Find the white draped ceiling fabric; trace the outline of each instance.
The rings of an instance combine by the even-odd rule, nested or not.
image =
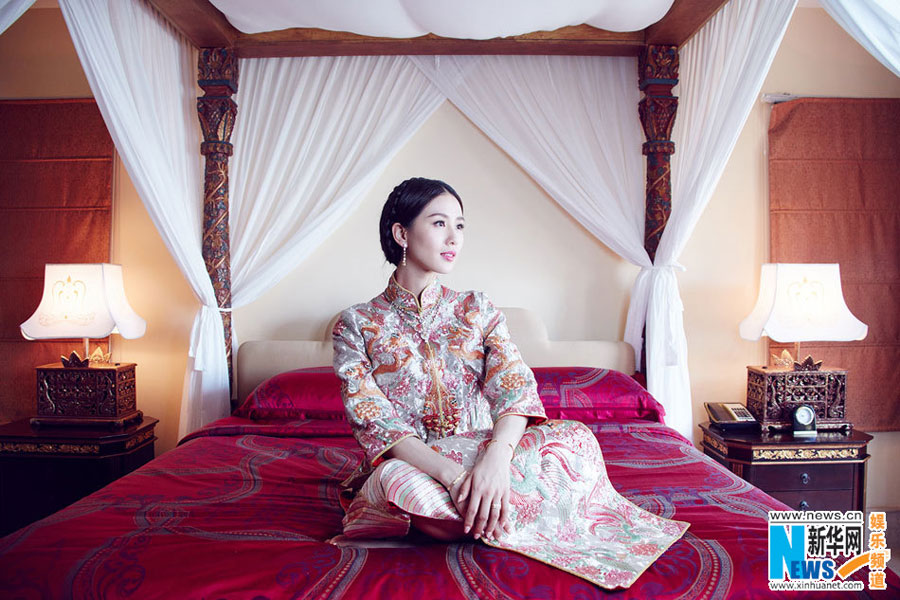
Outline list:
[[[27,10],[34,4],[35,0],[0,0],[0,35],[11,25]]]
[[[200,135],[196,109],[196,50],[145,2],[113,0],[60,0],[60,6],[86,75],[117,150],[160,235],[202,305],[193,324],[178,434],[185,434],[213,420],[228,415],[230,407],[228,375],[221,316],[202,255],[202,177],[199,151]]]
[[[823,7],[829,15],[874,57],[900,78],[900,3],[896,0],[820,0]]]
[[[527,0],[456,0],[452,2],[428,2],[420,0],[344,0],[329,2],[297,2],[293,0],[273,0],[252,3],[245,0],[210,0],[213,5],[225,15],[234,27],[245,33],[257,33],[297,27],[349,32],[368,36],[398,38],[414,38],[430,33],[449,38],[486,39],[524,34],[542,30],[553,30],[567,26],[585,24],[612,31],[635,31],[643,29],[661,19],[668,11],[674,0],[643,0],[625,3],[620,0]]]
[[[235,306],[252,301],[288,273],[347,217],[396,151],[446,96],[516,160],[554,199],[606,245],[642,269],[634,288],[627,329],[628,339],[639,352],[645,315],[648,323],[648,379],[650,390],[667,407],[667,421],[684,435],[692,435],[691,403],[680,299],[673,268],[721,173],[793,10],[794,2],[770,3],[763,0],[732,0],[682,52],[681,107],[676,121],[673,213],[653,266],[643,248],[643,194],[635,59],[592,57],[391,57],[242,59],[232,176],[232,289]],[[200,218],[202,203],[194,63],[190,46],[140,0],[60,0],[92,89],[123,160],[160,233],[203,305],[194,325],[179,431],[182,435],[228,412],[228,388],[221,320],[201,255]]]

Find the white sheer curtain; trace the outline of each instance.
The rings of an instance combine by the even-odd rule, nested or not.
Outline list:
[[[283,58],[240,60],[240,85],[237,100],[239,106],[233,139],[235,150],[230,169],[231,181],[232,284],[233,306],[238,307],[251,303],[295,268],[345,220],[399,149],[445,99],[405,56],[372,57]]]
[[[0,0],[0,35],[10,26],[18,20],[18,18],[34,4],[35,0]]]
[[[822,6],[835,21],[872,55],[900,78],[900,3],[896,0],[820,0]]]
[[[229,387],[221,318],[201,252],[202,182],[199,151],[200,135],[196,112],[196,55],[191,45],[160,18],[157,12],[143,1],[99,0],[60,0],[60,6],[87,78],[121,158],[165,244],[203,305],[193,325],[179,428],[179,436],[229,412]]]
[[[690,439],[693,429],[687,359],[687,346],[683,324],[683,309],[675,273],[680,267],[677,262],[713,192],[758,94],[796,5],[796,0],[773,2],[766,0],[731,0],[680,51],[680,83],[676,91],[680,98],[673,134],[676,150],[672,160],[673,205],[671,215],[660,242],[653,268],[642,270],[634,284],[627,329],[639,332],[646,318],[648,387],[667,407],[667,423]]]
[[[644,211],[643,171],[641,150],[642,134],[637,112],[639,93],[636,83],[637,67],[635,58],[547,56],[442,56],[438,57],[410,57],[457,107],[534,178],[548,194],[607,246],[634,264],[649,267],[649,258],[643,247]]]

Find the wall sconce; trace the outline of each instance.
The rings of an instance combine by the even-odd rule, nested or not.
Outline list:
[[[793,356],[786,350],[769,365],[758,367],[748,366],[747,408],[763,427],[776,428],[791,427],[794,410],[803,405],[813,408],[819,428],[851,428],[852,424],[845,417],[846,370],[835,368],[821,369],[822,362],[807,356],[802,362],[798,358],[799,343],[806,341],[843,341],[862,340],[867,334],[868,327],[849,312],[843,297],[838,264],[779,264],[763,264],[761,272],[759,294],[754,310],[739,324],[741,338],[756,341],[764,335],[775,341],[793,344]]]
[[[103,338],[115,332],[128,339],[140,338],[146,330],[146,321],[136,314],[126,300],[121,265],[103,264],[46,264],[43,294],[39,305],[32,316],[19,326],[25,339],[55,339],[80,338],[84,340],[85,358],[73,351],[69,357],[62,357],[62,364],[50,364],[37,367],[37,416],[31,420],[33,425],[122,427],[142,419],[142,412],[136,409],[135,363],[109,363],[109,354],[103,355],[99,347],[92,357],[88,356],[89,339]]]

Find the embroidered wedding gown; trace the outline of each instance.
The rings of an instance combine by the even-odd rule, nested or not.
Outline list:
[[[510,468],[512,533],[484,543],[520,553],[576,575],[606,588],[627,587],[686,531],[688,524],[659,517],[638,507],[619,495],[609,482],[598,443],[588,427],[576,421],[547,421],[532,374],[509,337],[504,316],[480,292],[455,292],[434,281],[421,293],[421,301],[391,278],[384,292],[369,302],[345,309],[334,329],[334,368],[342,383],[345,408],[357,440],[365,452],[365,464],[350,484],[355,494],[345,507],[344,534],[336,541],[345,542],[350,538],[386,538],[406,536],[412,515],[449,520],[461,520],[446,489],[433,478],[400,459],[384,459],[384,453],[401,440],[415,435],[437,452],[471,469],[489,439],[495,421],[506,414],[528,416],[529,425],[515,450]]]

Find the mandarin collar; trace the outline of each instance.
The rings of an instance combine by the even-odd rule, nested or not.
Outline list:
[[[415,294],[398,283],[393,273],[390,278],[384,294],[387,300],[392,304],[400,308],[416,312],[420,311],[419,301]],[[421,296],[421,309],[424,310],[434,305],[441,296],[441,287],[436,276],[423,290]]]

